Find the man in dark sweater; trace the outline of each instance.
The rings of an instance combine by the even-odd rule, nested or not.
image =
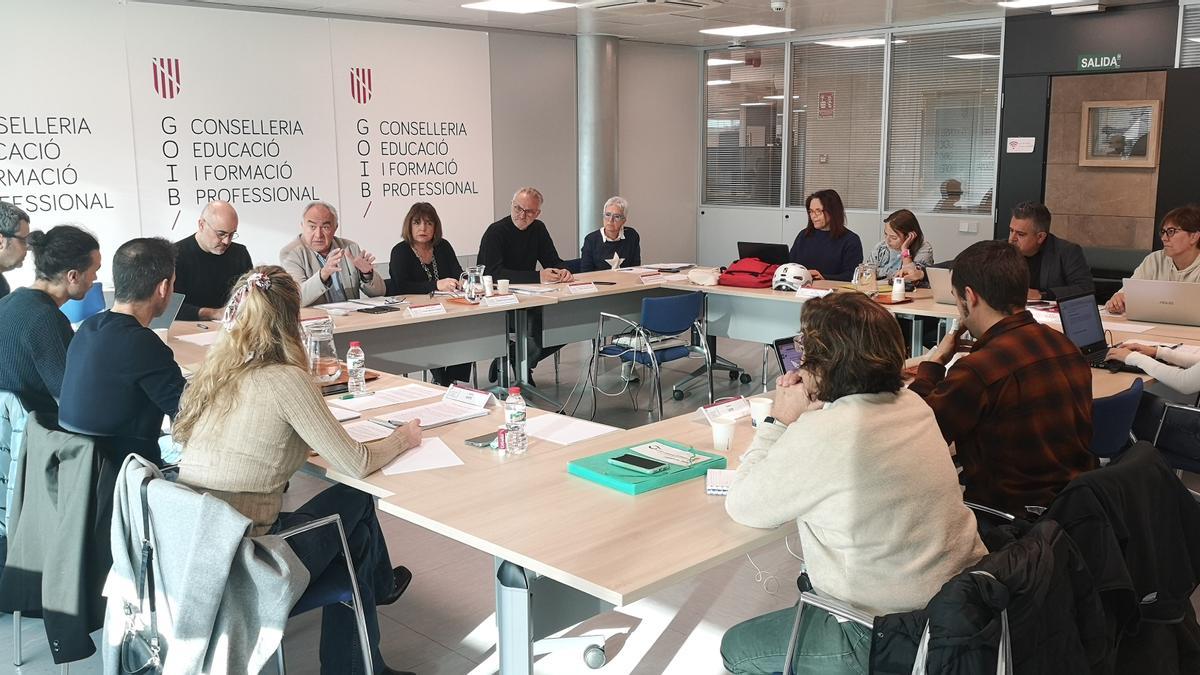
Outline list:
[[[29,217],[24,211],[12,204],[4,201],[0,201],[0,298],[4,297],[10,293],[10,287],[2,273],[21,266],[28,250],[27,239],[29,235],[30,223]]]
[[[77,226],[61,225],[45,233],[35,232],[30,235],[29,247],[33,250],[36,278],[31,287],[18,289],[0,300],[0,389],[16,394],[27,411],[45,413],[51,419],[56,418],[69,345],[74,334],[69,319],[58,309],[69,299],[82,300],[91,288],[101,263],[98,240]]]
[[[196,233],[175,243],[176,256],[176,274],[175,291],[186,295],[177,318],[187,321],[220,319],[231,289],[236,280],[252,268],[252,259],[245,246],[233,242],[237,237],[238,215],[232,205],[222,201],[213,201],[206,206],[199,219]]]
[[[538,219],[544,199],[540,191],[532,187],[523,187],[514,194],[509,215],[489,226],[481,239],[477,261],[493,279],[507,279],[514,283],[555,283],[572,281],[572,276],[559,256],[545,224]],[[530,310],[531,345],[529,350],[531,371],[541,359],[554,353],[559,347],[543,350],[542,345],[542,314],[540,309]],[[498,362],[494,361],[489,372],[489,380],[494,382],[498,378]],[[535,267],[540,263],[543,269],[539,272]]]
[[[1053,300],[1094,292],[1094,279],[1082,249],[1079,245],[1057,237],[1049,232],[1051,223],[1051,212],[1041,203],[1023,202],[1012,208],[1009,230],[1009,241],[1023,256],[1028,266],[1030,278],[1027,300]]]
[[[164,415],[175,417],[185,381],[169,347],[147,326],[164,311],[172,299],[174,276],[174,248],[163,238],[140,238],[124,243],[113,258],[115,299],[113,307],[84,321],[69,347],[60,403],[59,422],[67,430],[101,438],[100,445],[118,464],[127,453],[135,452],[155,462],[161,462],[158,440]]]

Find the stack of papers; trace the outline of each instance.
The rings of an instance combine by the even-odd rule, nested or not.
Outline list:
[[[354,441],[365,443],[381,439],[388,436],[392,433],[393,429],[372,421],[358,421],[343,425],[343,427]]]
[[[327,401],[330,405],[349,410],[361,412],[372,409],[430,398],[443,395],[442,390],[432,387],[419,384],[407,384],[351,398],[337,398]]]
[[[530,418],[526,423],[526,435],[559,444],[566,445],[577,443],[618,430],[617,428],[559,414],[548,414]]]
[[[338,422],[343,422],[355,419],[360,417],[359,413],[354,411],[334,406],[331,402],[328,406],[330,411]]]
[[[711,495],[715,495],[724,496],[728,494],[733,478],[737,474],[736,470],[718,469],[709,469],[706,474],[706,492]]]
[[[531,295],[542,295],[556,292],[559,289],[555,286],[540,284],[510,284],[510,290],[516,293]]]
[[[419,417],[422,430],[488,415],[488,408],[475,406],[450,400],[444,400],[383,415],[375,418],[376,422],[394,427]]]

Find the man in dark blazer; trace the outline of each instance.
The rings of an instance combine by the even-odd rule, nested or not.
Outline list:
[[[1050,234],[1051,214],[1044,204],[1023,201],[1012,209],[1008,240],[1023,256],[1029,268],[1030,288],[1028,292],[1028,300],[1051,300],[1094,292],[1095,288],[1092,273],[1080,246]]]

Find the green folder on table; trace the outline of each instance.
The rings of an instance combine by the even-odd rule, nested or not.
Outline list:
[[[727,464],[726,457],[697,450],[687,445],[661,439],[624,447],[575,460],[568,463],[568,473],[627,494],[635,495],[691,479],[705,476],[708,470],[725,468]],[[608,459],[628,453],[646,457],[633,449],[647,443],[658,443],[675,452],[689,453],[697,457],[690,466],[668,465],[669,469],[653,474],[643,474],[608,463]]]

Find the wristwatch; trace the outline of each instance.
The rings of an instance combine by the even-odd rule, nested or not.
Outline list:
[[[768,416],[763,419],[764,424],[774,424],[776,423],[776,419],[772,416]]]

